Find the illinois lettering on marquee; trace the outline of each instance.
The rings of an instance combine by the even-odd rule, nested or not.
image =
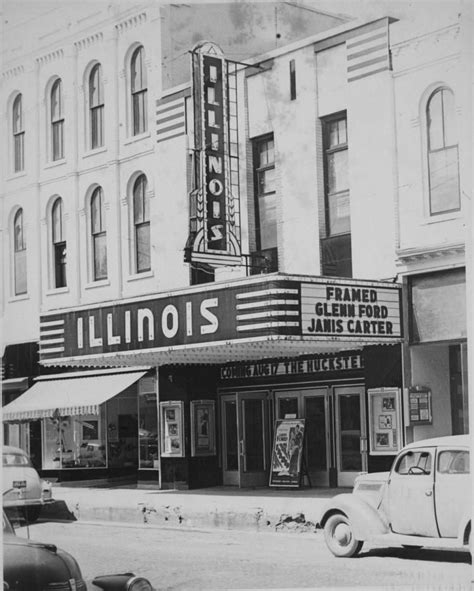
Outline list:
[[[195,148],[194,155],[196,174],[195,182],[197,186],[190,192],[190,231],[185,250],[185,261],[206,263],[212,266],[242,264],[240,245],[240,215],[238,173],[237,128],[236,108],[229,109],[229,104],[237,104],[236,69],[234,64],[230,64],[224,59],[221,49],[213,43],[204,42],[197,45],[192,52],[194,113],[195,125]]]

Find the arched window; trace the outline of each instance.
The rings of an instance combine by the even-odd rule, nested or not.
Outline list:
[[[103,85],[102,80],[102,70],[100,64],[96,64],[91,71],[89,78],[89,98],[90,120],[90,147],[93,149],[100,147],[104,145],[104,123],[103,119],[104,115]]]
[[[26,255],[26,244],[23,221],[23,210],[19,209],[15,215],[13,223],[14,239],[14,289],[15,295],[25,294],[27,291]]]
[[[22,95],[18,94],[13,102],[12,115],[13,146],[14,162],[13,161],[14,168],[14,172],[24,171],[24,129],[23,118]]]
[[[107,279],[107,251],[106,236],[104,214],[103,193],[101,187],[97,187],[94,191],[92,195],[90,206],[91,234],[93,271],[93,277],[94,281]]]
[[[137,135],[143,133],[147,130],[147,86],[145,62],[144,50],[141,45],[133,53],[131,60],[131,92],[132,114],[132,125],[133,135]]]
[[[147,194],[147,181],[145,175],[140,175],[136,180],[133,187],[133,210],[135,254],[136,273],[148,271],[151,269],[150,262],[150,224],[149,201]]]
[[[54,264],[54,276],[53,283],[56,288],[66,287],[66,244],[63,219],[63,203],[61,198],[57,198],[54,203],[51,212],[52,245]]]
[[[64,119],[63,108],[62,85],[61,80],[57,79],[54,83],[51,90],[51,99],[50,103],[51,111],[51,146],[52,150],[51,155],[53,161],[64,158]]]
[[[459,169],[458,156],[458,143],[456,127],[454,94],[449,88],[439,88],[431,96],[428,102],[426,111],[427,121],[428,143],[429,188],[430,198],[430,214],[432,215],[454,211],[460,209]]]

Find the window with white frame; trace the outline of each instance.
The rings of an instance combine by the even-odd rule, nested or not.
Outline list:
[[[91,70],[89,78],[89,101],[90,123],[90,145],[91,149],[99,148],[104,145],[104,105],[103,90],[102,69],[100,64],[96,64]]]
[[[147,181],[146,176],[142,174],[136,180],[133,186],[133,218],[134,234],[135,256],[135,266],[137,274],[151,269],[150,260],[150,222],[149,199],[147,192]]]
[[[23,211],[21,207],[16,213],[14,217],[13,224],[14,240],[13,238],[14,254],[14,295],[21,295],[27,293],[26,251],[26,244],[24,228]]]
[[[104,206],[103,192],[101,187],[97,187],[94,191],[91,198],[90,207],[91,235],[92,253],[93,281],[107,279],[107,250],[105,225]]]
[[[24,170],[24,137],[25,133],[24,129],[23,112],[22,95],[18,94],[13,102],[12,113],[13,150],[13,166],[14,172],[19,172]]]
[[[143,133],[147,130],[147,82],[144,50],[143,46],[139,46],[135,50],[132,55],[130,66],[131,96],[132,132],[133,136]]]
[[[435,90],[429,98],[426,109],[429,185],[429,206],[430,216],[460,210],[459,163],[454,94],[449,88],[443,87]]]
[[[63,201],[59,196],[55,201],[52,208],[51,213],[52,242],[53,262],[53,284],[55,288],[59,288],[66,287],[66,245],[63,214]]]
[[[64,158],[64,118],[63,107],[62,84],[61,79],[57,79],[52,86],[50,98],[50,112],[51,134],[51,157],[53,161],[59,160]]]

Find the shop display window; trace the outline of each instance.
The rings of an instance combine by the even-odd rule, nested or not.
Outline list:
[[[99,468],[107,466],[105,434],[105,420],[102,412],[101,416],[97,415],[63,416],[57,414],[50,418],[44,419],[43,426],[43,469]]]
[[[154,379],[143,379],[140,384],[139,389],[138,403],[139,407],[139,469],[157,469],[159,465],[158,436],[158,427],[157,394],[153,391],[154,385]]]

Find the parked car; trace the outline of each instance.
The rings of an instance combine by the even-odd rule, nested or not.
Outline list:
[[[60,591],[88,591],[77,562],[70,554],[58,548],[53,544],[38,542],[17,536],[11,523],[3,511],[3,571],[4,591],[27,591],[53,589]],[[132,573],[100,576],[93,580],[93,584],[106,591],[154,591],[148,579],[136,576]]]
[[[357,477],[352,494],[339,494],[329,501],[323,510],[319,525],[323,529],[327,546],[335,556],[346,557],[357,555],[365,541],[385,545],[399,545],[417,547],[455,548],[469,550],[471,533],[471,488],[469,462],[469,435],[442,437],[411,443],[399,452],[389,472],[362,474]]]
[[[27,521],[32,522],[38,519],[42,505],[53,502],[52,495],[52,487],[49,482],[41,479],[38,473],[33,466],[28,456],[25,451],[19,448],[11,446],[3,446],[3,507],[9,509],[13,507],[19,508]]]

